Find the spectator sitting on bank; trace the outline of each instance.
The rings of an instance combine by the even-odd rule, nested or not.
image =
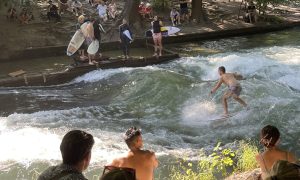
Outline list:
[[[63,12],[69,8],[68,0],[58,0],[58,3],[59,15],[61,15],[65,13]]]
[[[115,1],[116,0],[112,0],[110,4],[108,6],[108,13],[109,17],[113,19],[113,21],[116,17],[117,11],[117,7]]]
[[[107,7],[104,1],[101,0],[101,2],[100,0],[97,6],[97,8],[100,20],[104,22],[108,21],[107,20]]]
[[[7,20],[15,21],[13,20],[17,19],[17,12],[15,8],[13,7],[15,6],[12,6],[8,9],[7,13],[6,18],[7,16]]]
[[[119,167],[124,167],[128,168],[135,169],[136,173],[136,179],[154,179],[154,171],[158,166],[158,161],[156,158],[155,153],[147,150],[142,150],[143,145],[143,141],[141,133],[141,130],[136,128],[137,127],[131,127],[131,128],[127,130],[125,134],[124,139],[129,149],[129,150],[128,154],[124,157],[116,159],[114,159],[110,166]]]
[[[264,179],[270,176],[271,176],[270,171],[272,167],[277,161],[282,160],[294,163],[297,161],[294,155],[288,151],[284,151],[278,148],[280,134],[279,130],[275,127],[270,125],[266,125],[261,131],[260,138],[261,138],[260,142],[266,149],[263,153],[256,155],[256,159],[261,169],[262,173],[262,179]]]
[[[187,22],[189,21],[190,13],[189,14],[188,3],[191,1],[185,0],[179,0],[180,5],[180,9],[181,19],[183,21],[187,20]]]
[[[150,3],[147,3],[141,2],[139,6],[139,10],[138,10],[140,14],[141,14],[143,18],[146,18],[146,15],[148,15],[149,19],[152,19],[152,15],[153,11]]]
[[[57,22],[60,22],[61,20],[61,18],[58,12],[58,10],[57,6],[53,4],[52,0],[49,0],[48,3],[49,3],[47,15],[48,21],[48,23],[51,19],[52,18],[56,19]]]
[[[72,6],[72,10],[75,14],[76,16],[80,15],[77,13],[79,12],[83,15],[84,15],[82,6],[82,2],[81,4],[78,0],[74,0],[76,1],[73,1],[72,5],[70,6]]]
[[[23,24],[28,24],[31,19],[30,18],[28,12],[26,8],[23,8],[19,16],[20,23]]]
[[[178,11],[177,12],[176,8],[172,8],[171,12],[170,13],[171,23],[172,21],[173,26],[175,26],[179,24],[180,24],[180,15]]]
[[[256,21],[256,8],[253,2],[251,2],[253,1],[249,2],[246,8],[246,12],[244,18],[245,22],[250,23],[255,23]]]
[[[50,167],[43,172],[39,177],[38,180],[60,180],[65,179],[87,180],[82,173],[89,165],[91,158],[91,151],[94,144],[94,140],[92,135],[80,130],[72,130],[66,134],[63,138],[60,147],[63,162],[59,165]]]

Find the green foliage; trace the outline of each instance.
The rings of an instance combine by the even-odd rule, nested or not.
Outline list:
[[[287,0],[254,0],[256,3],[256,5],[259,11],[259,13],[265,14],[267,9],[267,6],[270,5],[277,6],[275,5],[284,4],[289,1]]]
[[[246,143],[245,141],[241,141],[239,145],[239,149],[237,150],[238,160],[236,170],[242,172],[252,170],[258,167],[257,164],[255,157],[258,153],[258,148],[252,143]]]
[[[207,180],[222,179],[230,175],[235,172],[240,172],[244,171],[251,170],[257,167],[255,156],[258,152],[257,147],[250,143],[247,143],[243,141],[239,143],[239,150],[233,150],[229,148],[225,148],[221,147],[221,143],[218,143],[210,155],[205,155],[205,153],[200,153],[198,162],[193,162],[182,159],[179,160],[179,165],[171,167],[170,179],[175,180]]]
[[[159,10],[165,10],[165,9],[170,7],[171,5],[171,0],[152,0],[152,5],[154,9]]]

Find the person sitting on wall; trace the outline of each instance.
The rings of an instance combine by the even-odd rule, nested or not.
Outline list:
[[[60,145],[60,149],[62,157],[62,164],[56,166],[52,166],[45,170],[38,178],[38,180],[68,180],[66,179],[75,180],[87,180],[82,173],[82,172],[88,168],[91,158],[91,154],[92,148],[94,144],[94,140],[92,135],[80,130],[71,130],[64,136]]]
[[[115,20],[117,13],[117,7],[115,1],[116,0],[112,0],[110,4],[108,6],[108,13],[109,17],[113,19],[114,20]]]
[[[19,20],[21,24],[28,24],[30,19],[28,12],[26,8],[23,8],[19,16]]]
[[[52,19],[50,18],[55,18],[57,22],[60,22],[61,20],[61,18],[58,12],[58,10],[57,6],[53,4],[52,0],[48,1],[49,4],[48,9],[47,15],[48,21],[48,22]]]
[[[7,20],[13,21],[17,19],[17,12],[15,8],[13,7],[15,6],[11,6],[7,11],[7,15],[6,16]]]
[[[71,6],[72,8],[72,10],[76,16],[79,16],[78,12],[79,12],[83,15],[84,15],[83,11],[82,2],[81,4],[78,0],[74,0],[76,1],[73,1]]]
[[[177,26],[176,25],[180,24],[180,13],[175,9],[177,8],[172,8],[172,9],[170,13],[171,23],[172,21],[173,26]]]
[[[102,22],[106,22],[108,20],[107,15],[107,7],[104,1],[101,0],[98,4],[97,7],[99,17],[101,21]]]
[[[69,8],[68,1],[69,0],[58,0],[58,3],[59,15],[61,15],[65,13],[63,12]]]
[[[244,21],[248,23],[255,23],[256,21],[256,8],[253,2],[251,2],[253,1],[249,2],[246,8],[246,12],[244,17]]]
[[[148,15],[149,19],[152,19],[153,15],[152,17],[153,11],[150,3],[147,3],[141,2],[138,9],[139,14],[141,14],[143,18],[146,18],[146,15]]]

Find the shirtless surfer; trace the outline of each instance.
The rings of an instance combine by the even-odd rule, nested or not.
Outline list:
[[[147,150],[142,150],[143,144],[143,140],[141,134],[141,130],[136,128],[137,127],[132,127],[126,131],[125,136],[124,138],[126,143],[130,150],[126,156],[116,159],[114,159],[110,166],[118,167],[129,168],[135,169],[136,175],[136,179],[139,180],[153,180],[154,178],[154,169],[158,167],[158,161],[156,158],[155,153]]]
[[[238,80],[241,80],[243,77],[240,75],[236,73],[226,73],[225,67],[223,66],[222,66],[218,68],[218,72],[220,76],[220,78],[218,82],[214,88],[212,89],[210,93],[212,94],[216,92],[216,91],[222,84],[223,83],[227,85],[229,89],[225,92],[222,98],[222,101],[224,109],[224,115],[227,116],[228,114],[228,110],[227,99],[231,97],[232,97],[241,104],[245,107],[247,107],[247,105],[239,96],[242,90],[242,88]]]

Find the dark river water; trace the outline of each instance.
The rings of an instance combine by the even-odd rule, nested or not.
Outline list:
[[[134,125],[142,128],[146,148],[155,151],[160,161],[160,166],[156,172],[156,179],[168,179],[169,167],[175,158],[183,154],[192,159],[196,157],[200,148],[210,149],[220,141],[228,145],[236,140],[251,139],[258,141],[259,130],[265,125],[272,124],[278,127],[282,134],[281,143],[282,147],[293,152],[299,157],[300,153],[300,37],[300,29],[292,29],[286,31],[246,37],[240,37],[195,43],[176,44],[169,48],[180,53],[185,56],[167,64],[158,65],[139,68],[125,68],[93,71],[75,79],[66,85],[50,87],[20,88],[11,89],[5,88],[0,89],[0,155],[0,179],[35,179],[38,173],[44,170],[47,166],[59,163],[61,159],[59,148],[61,139],[66,132],[72,129],[82,129],[94,135],[96,141],[92,154],[91,164],[85,175],[90,179],[98,179],[105,164],[126,152],[127,148],[122,139],[123,132],[129,127]],[[241,81],[243,89],[241,97],[249,104],[250,110],[244,109],[234,101],[229,100],[229,109],[235,116],[217,125],[211,120],[217,118],[222,113],[221,96],[227,88],[223,86],[212,98],[207,95],[218,79],[217,68],[222,65],[229,71],[241,73],[246,79]]]

